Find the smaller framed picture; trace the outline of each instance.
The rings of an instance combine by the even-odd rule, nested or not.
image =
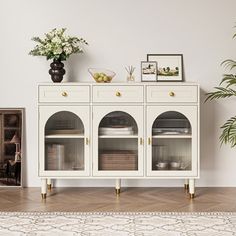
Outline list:
[[[147,61],[152,61],[150,62],[156,61],[157,63],[157,81],[170,82],[179,82],[183,81],[183,55],[181,54],[148,54],[147,57]]]
[[[157,62],[155,61],[142,61],[141,64],[141,81],[144,82],[156,82],[157,80]]]

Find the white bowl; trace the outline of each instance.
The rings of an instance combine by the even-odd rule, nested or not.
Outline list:
[[[171,162],[170,164],[170,168],[173,169],[180,169],[181,165],[181,163],[179,162]]]
[[[167,162],[158,162],[156,165],[157,169],[161,170],[165,170],[168,169],[169,163]]]

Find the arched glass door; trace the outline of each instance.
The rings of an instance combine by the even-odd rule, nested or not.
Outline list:
[[[55,175],[68,177],[73,176],[89,176],[89,122],[89,108],[84,106],[72,106],[66,107],[60,106],[41,106],[40,109],[41,116],[40,117],[40,125],[39,129],[40,135],[40,141],[39,139],[40,147],[39,151],[40,157],[40,176],[53,176]]]
[[[198,151],[196,147],[198,142],[197,131],[197,111],[196,107],[178,106],[175,107],[161,106],[157,108],[149,106],[148,109],[148,126],[147,133],[148,137],[147,156],[147,171],[149,176],[179,176],[196,175],[198,161],[197,158]]]
[[[84,170],[84,126],[80,118],[75,114],[71,112],[67,111],[61,111],[52,115],[48,120],[45,126],[45,170]]]
[[[139,176],[143,175],[143,106],[95,106],[93,109],[93,156],[93,174],[96,176]]]
[[[102,119],[99,125],[98,129],[99,139],[98,137],[99,160],[99,164],[98,169],[101,171],[134,171],[138,169],[138,129],[137,124],[135,120],[132,116],[125,112],[121,111],[114,111],[105,115]]]
[[[179,170],[177,171],[186,170],[191,170],[191,137],[192,139],[191,125],[188,119],[182,114],[178,112],[174,111],[167,111],[158,116],[153,123],[152,128],[152,171],[168,171]]]

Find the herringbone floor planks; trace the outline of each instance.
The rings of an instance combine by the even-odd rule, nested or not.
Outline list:
[[[40,188],[2,188],[0,191],[0,211],[83,211],[87,212],[92,211],[129,211],[133,212],[148,211],[194,212],[203,211],[236,211],[236,188],[196,188],[196,199],[189,199],[189,196],[183,188],[122,188],[121,196],[116,196],[114,188],[54,188],[48,193],[46,201],[41,199]]]

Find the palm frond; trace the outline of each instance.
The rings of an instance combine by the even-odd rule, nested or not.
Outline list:
[[[226,87],[227,88],[233,85],[236,85],[236,75],[230,74],[225,74],[224,73],[223,78],[220,84],[221,85],[225,82],[227,84]]]
[[[227,69],[229,68],[231,70],[236,67],[236,61],[235,61],[231,59],[226,59],[228,60],[224,60],[221,64],[222,65]]]
[[[236,115],[235,117],[231,117],[228,121],[227,119],[226,123],[220,128],[223,129],[222,133],[220,137],[221,144],[230,144],[232,148],[236,146]]]
[[[236,91],[230,88],[216,87],[215,88],[217,91],[206,93],[207,97],[205,101],[205,102],[209,100],[217,99],[222,98],[227,98],[232,96],[236,96]]]

